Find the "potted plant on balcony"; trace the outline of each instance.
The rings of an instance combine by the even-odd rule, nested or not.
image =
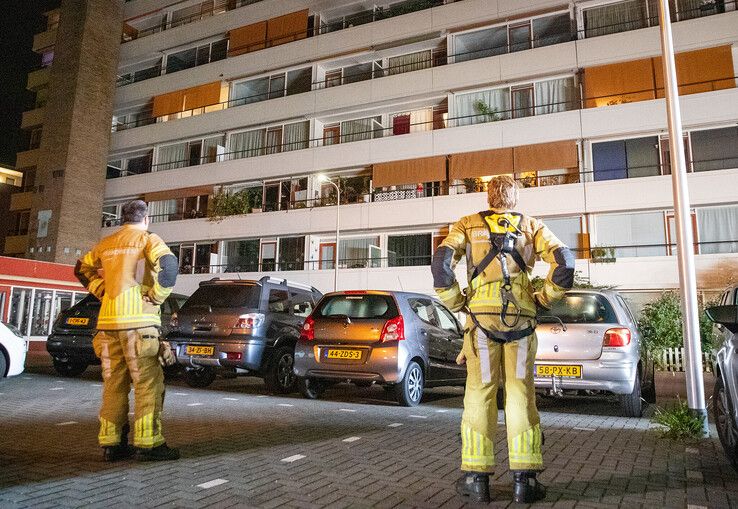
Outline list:
[[[590,248],[590,255],[592,263],[613,263],[616,261],[615,254],[615,248],[611,246],[595,246]]]
[[[502,120],[502,115],[498,112],[497,108],[492,108],[482,100],[478,100],[473,103],[474,110],[480,115],[477,116],[482,116],[484,122],[491,122],[498,121]]]

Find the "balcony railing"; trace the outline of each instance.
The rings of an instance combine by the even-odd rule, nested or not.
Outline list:
[[[222,264],[208,264],[182,265],[179,270],[180,274],[221,274],[226,273],[300,271],[334,270],[334,260],[302,260],[298,259],[283,261],[247,261]],[[431,263],[432,253],[418,255],[406,256],[346,258],[339,259],[339,270],[387,268],[419,266],[429,267]],[[626,244],[607,247],[615,250],[616,254],[620,250],[662,250],[663,254],[652,254],[629,256],[618,256],[622,258],[665,256],[675,256],[677,251],[676,243],[655,243],[651,244]],[[720,246],[720,251],[706,254],[715,254],[738,253],[738,237],[734,240],[695,242],[694,249],[697,254],[706,249]],[[592,252],[598,249],[594,246],[587,248],[576,248],[572,249],[578,259],[585,259],[592,263],[615,263],[618,258],[592,256]]]
[[[527,41],[485,46],[474,50],[446,55],[438,54],[431,57],[424,68],[504,54],[516,52],[568,42],[573,40],[589,38],[646,28],[658,25],[658,15],[651,16],[577,29],[574,20],[570,20],[569,26],[562,26],[559,32],[542,37],[533,37]],[[738,0],[730,0],[719,5],[715,1],[688,9],[672,10],[672,21],[676,22],[728,12],[737,8]],[[312,83],[311,90],[368,80],[400,73],[386,72],[390,68],[386,68],[378,77],[377,72],[363,72],[346,75],[339,81],[335,79],[322,80]],[[291,40],[314,36],[350,27],[344,26],[333,29],[327,27],[340,25],[325,25],[319,29],[314,29],[294,33],[264,42],[260,41],[243,48],[256,50],[282,43],[281,39]],[[160,76],[166,73],[164,67],[160,65],[147,70],[150,71],[136,79],[128,75],[117,80],[117,86],[122,86]],[[384,17],[373,19],[370,12],[364,16],[369,22],[388,18]],[[431,7],[444,4],[441,0],[434,1],[428,0]],[[407,63],[394,67],[408,67]],[[211,62],[205,62],[199,65],[206,65]],[[196,19],[204,17],[197,14]],[[409,72],[413,69],[400,72]]]

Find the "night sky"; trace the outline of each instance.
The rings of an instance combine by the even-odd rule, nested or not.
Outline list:
[[[61,0],[0,0],[3,14],[0,18],[0,91],[0,164],[15,165],[15,152],[27,149],[27,134],[20,130],[21,115],[23,111],[32,108],[35,95],[25,90],[28,71],[40,65],[40,57],[31,50],[34,34],[44,30],[46,20],[42,13],[58,6]]]

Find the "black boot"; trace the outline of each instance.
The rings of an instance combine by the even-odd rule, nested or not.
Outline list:
[[[485,473],[479,473],[469,472],[456,482],[456,490],[458,494],[464,497],[469,497],[473,502],[489,504],[491,500],[490,495],[489,478],[489,474]]]
[[[127,459],[133,456],[135,451],[133,447],[129,446],[128,439],[128,435],[130,428],[127,422],[122,429],[120,444],[113,446],[107,446],[103,448],[103,456],[105,461],[110,462],[114,462]]]
[[[546,488],[536,480],[536,471],[513,471],[514,482],[513,495],[514,502],[519,503],[525,503],[529,504],[546,498]]]
[[[138,448],[136,458],[139,461],[168,461],[180,459],[179,449],[168,447],[166,443],[150,449],[142,448]]]

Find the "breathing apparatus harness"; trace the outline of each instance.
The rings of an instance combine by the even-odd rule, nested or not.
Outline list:
[[[505,326],[512,329],[517,326],[521,317],[520,307],[513,293],[507,257],[509,254],[523,273],[528,269],[520,253],[515,247],[517,239],[524,233],[506,217],[497,218],[497,225],[503,229],[502,233],[494,232],[488,218],[493,212],[481,212],[480,216],[489,229],[490,250],[474,269],[469,280],[470,289],[473,282],[489,265],[495,258],[499,259],[503,280],[500,290],[502,305],[500,319]],[[514,331],[494,331],[483,328],[474,314],[467,306],[467,311],[473,322],[489,339],[499,343],[511,342],[527,336],[534,332],[534,324],[523,329]],[[508,310],[511,303],[515,306],[516,310],[512,323],[508,322]]]

